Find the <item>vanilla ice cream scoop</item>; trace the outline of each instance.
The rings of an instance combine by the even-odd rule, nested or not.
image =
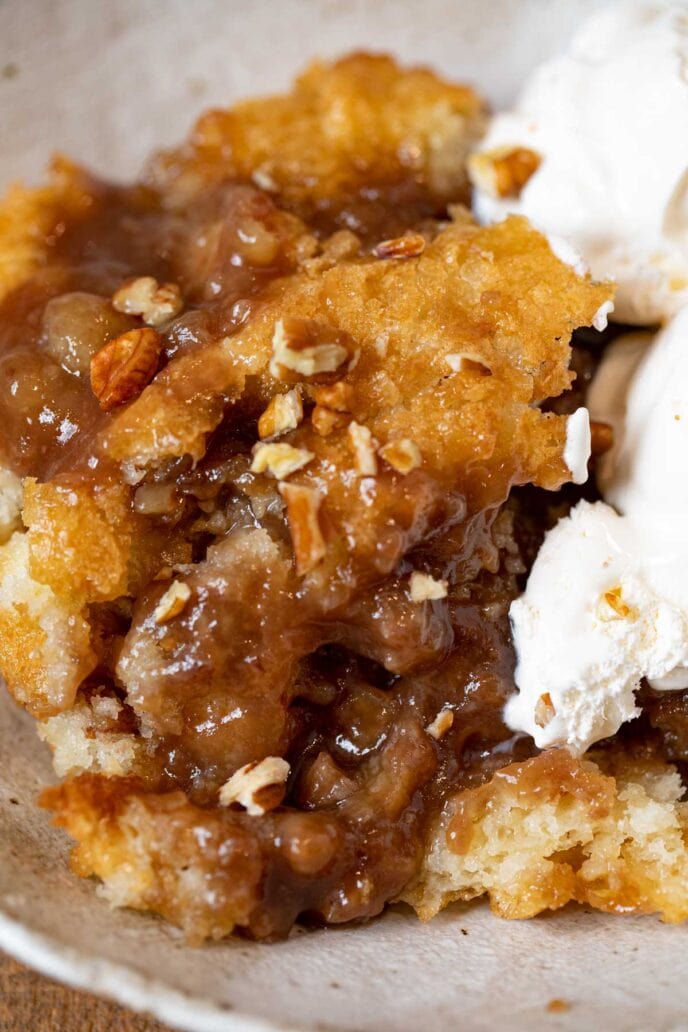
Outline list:
[[[579,753],[613,732],[636,714],[634,693],[643,677],[657,690],[688,689],[688,306],[657,335],[637,333],[619,338],[607,351],[588,398],[591,417],[613,423],[617,442],[602,464],[598,480],[607,503],[581,503],[549,532],[533,566],[524,595],[512,604],[511,616],[517,659],[515,678],[519,691],[507,704],[506,719],[512,728],[529,732],[540,748],[562,744]]]
[[[688,302],[688,4],[674,0],[626,0],[597,11],[576,34],[568,53],[544,64],[529,79],[513,111],[496,115],[478,153],[469,160],[476,216],[483,222],[497,221],[512,212],[524,214],[546,234],[566,239],[584,258],[596,279],[616,278],[615,319],[639,325],[651,325],[666,320]]]
[[[682,530],[688,552],[688,305],[657,336],[641,333],[622,335],[607,351],[588,395],[588,404],[592,419],[610,422],[615,430],[615,447],[600,462],[597,479],[603,497],[622,514],[654,530],[658,538]]]

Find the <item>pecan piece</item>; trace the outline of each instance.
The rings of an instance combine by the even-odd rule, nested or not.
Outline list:
[[[143,276],[128,280],[116,291],[112,298],[112,305],[118,311],[128,314],[140,316],[146,324],[156,327],[179,314],[183,306],[180,289],[175,283],[160,283],[152,276]]]
[[[152,328],[142,328],[129,331],[109,341],[93,356],[90,366],[90,376],[92,389],[104,411],[109,411],[137,397],[156,374],[164,339]]]
[[[388,465],[401,474],[405,476],[421,465],[422,457],[420,450],[415,442],[408,438],[392,441],[380,448],[380,455]]]
[[[303,418],[303,406],[298,388],[294,388],[286,393],[275,395],[261,416],[258,423],[258,432],[261,439],[274,437],[296,428]]]
[[[312,411],[311,416],[311,422],[314,429],[319,436],[326,437],[334,431],[346,426],[348,417],[345,413],[335,411],[320,405],[316,405]]]
[[[491,151],[472,154],[468,160],[468,172],[473,185],[496,198],[517,197],[530,178],[538,168],[541,162],[541,156],[527,147],[499,147]]]
[[[290,770],[290,764],[281,757],[269,756],[258,762],[249,763],[238,769],[219,791],[219,804],[226,807],[237,803],[244,807],[250,816],[261,816],[281,803],[285,793],[285,786]]]
[[[384,259],[404,259],[418,256],[422,254],[426,245],[425,237],[416,233],[410,233],[403,236],[382,241],[376,245],[373,252],[376,257]]]
[[[297,448],[285,443],[259,443],[254,447],[252,462],[250,468],[252,472],[262,473],[267,472],[277,479],[282,480],[306,465],[314,458],[314,453],[302,448]]]
[[[332,327],[312,321],[293,318],[279,319],[275,324],[272,342],[273,352],[269,367],[270,374],[277,379],[283,379],[291,374],[296,374],[300,377],[309,378],[335,373],[343,363],[349,359],[351,354],[350,339],[347,334]]]
[[[351,412],[354,401],[354,394],[353,387],[342,380],[338,380],[335,384],[319,386],[313,389],[312,394],[317,405],[330,409],[336,412]]]
[[[448,589],[448,584],[447,580],[437,580],[430,575],[419,571],[412,571],[409,582],[409,592],[411,600],[415,603],[434,600],[439,600],[447,597]]]
[[[355,467],[360,476],[376,476],[378,469],[375,449],[377,445],[369,429],[353,420],[348,428],[349,442],[354,455]]]
[[[279,485],[279,490],[287,505],[287,514],[295,557],[297,575],[302,576],[309,572],[319,563],[326,553],[326,546],[320,526],[319,517],[320,497],[314,489],[291,484],[284,483]]]
[[[539,698],[536,704],[534,712],[534,721],[537,726],[544,729],[556,715],[556,711],[549,693],[545,692]]]
[[[454,722],[454,712],[448,708],[443,708],[438,713],[434,719],[425,729],[427,733],[437,741],[441,740],[444,736],[451,728]]]
[[[191,596],[191,590],[186,583],[174,580],[161,597],[154,611],[154,622],[159,625],[168,622],[181,613],[184,609]]]
[[[618,585],[602,593],[598,615],[602,619],[606,621],[612,620],[617,618],[631,621],[635,621],[638,616],[638,612],[636,608],[630,605],[624,600],[621,585]]]

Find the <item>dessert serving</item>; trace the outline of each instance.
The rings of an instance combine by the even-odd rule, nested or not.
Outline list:
[[[688,757],[688,607],[682,494],[685,307],[687,155],[676,138],[666,182],[616,224],[603,226],[608,252],[633,258],[628,278],[592,239],[598,208],[592,204],[588,227],[563,229],[593,267],[592,275],[537,198],[567,190],[546,71],[523,93],[522,114],[491,117],[477,91],[379,55],[355,54],[307,68],[289,94],[204,114],[183,146],[154,156],[134,186],[109,185],[60,157],[42,189],[11,188],[0,210],[0,670],[13,697],[33,715],[60,779],[40,800],[75,842],[71,864],[112,904],[162,914],[196,943],[238,932],[257,938],[284,936],[296,921],[333,924],[369,918],[400,899],[428,918],[449,902],[488,895],[497,914],[522,918],[575,901],[612,912],[649,912],[677,922],[688,916],[688,821],[682,765]],[[619,25],[627,43],[618,77],[635,73],[634,52],[662,66],[668,104],[684,112],[687,86],[670,77],[688,62],[682,4],[614,7],[597,16],[550,75],[573,83],[595,37],[587,82],[608,81]],[[618,296],[623,319],[662,330],[628,334],[606,324]],[[586,109],[574,106],[557,131],[574,135]],[[647,228],[664,201],[656,245]]]

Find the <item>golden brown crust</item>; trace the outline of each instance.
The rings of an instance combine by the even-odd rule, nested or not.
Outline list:
[[[86,173],[63,157],[58,157],[52,164],[47,185],[34,189],[17,184],[11,187],[0,203],[0,301],[14,289],[46,265],[65,217],[76,218],[86,214],[97,192],[97,186]]]
[[[220,180],[233,177],[252,181],[275,197],[278,204],[309,220],[335,227],[341,214],[349,208],[353,216],[347,226],[370,221],[380,209],[379,222],[388,223],[396,199],[403,230],[416,219],[443,211],[449,201],[467,200],[464,158],[483,132],[487,112],[481,98],[468,87],[446,83],[426,69],[401,70],[390,57],[359,53],[330,64],[314,63],[299,77],[291,94],[244,102],[227,111],[210,111],[199,120],[189,142],[181,150],[161,155],[149,168],[149,181],[164,192],[169,204],[178,205]]]
[[[91,644],[90,627],[85,617],[82,601],[57,594],[47,585],[33,579],[31,575],[28,535],[17,533],[0,549],[0,633],[2,674],[13,696],[35,716],[46,717],[69,708],[74,701],[78,687],[95,666],[97,659]]]
[[[200,943],[207,938],[220,938],[230,933],[236,925],[247,925],[262,872],[261,857],[254,841],[231,815],[219,811],[213,814],[193,806],[180,791],[161,795],[143,793],[135,779],[105,779],[84,775],[74,781],[43,790],[41,805],[60,812],[55,822],[64,827],[79,843],[70,857],[73,871],[83,877],[99,876],[104,882],[103,895],[112,905],[154,911],[186,930],[190,942]],[[202,840],[196,833],[195,823],[203,827]]]

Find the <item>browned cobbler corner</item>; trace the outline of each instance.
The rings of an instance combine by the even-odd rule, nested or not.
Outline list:
[[[45,190],[12,192],[0,213],[0,668],[15,698],[34,715],[64,783],[42,799],[75,840],[74,869],[98,877],[109,902],[162,913],[196,942],[240,929],[258,938],[285,934],[297,918],[335,923],[371,917],[403,893],[426,915],[449,899],[490,891],[501,913],[531,912],[573,896],[606,907],[625,897],[592,873],[612,817],[634,820],[635,791],[654,801],[645,772],[623,789],[593,766],[546,755],[532,760],[533,743],[505,728],[501,710],[514,685],[507,612],[530,554],[524,509],[512,492],[524,484],[554,491],[572,478],[564,456],[567,418],[546,407],[572,385],[570,334],[591,321],[611,292],[558,261],[544,238],[519,217],[482,229],[466,213],[465,155],[483,130],[484,104],[470,89],[445,83],[426,70],[400,70],[389,58],[355,55],[307,70],[290,95],[205,115],[182,148],[153,159],[142,182],[127,188],[98,183],[63,163]],[[580,829],[531,844],[520,814],[539,802],[527,788],[532,773],[551,788],[551,808],[587,819],[597,851],[582,865]],[[510,881],[483,841],[528,854]],[[533,866],[546,872],[538,900],[521,891]],[[667,797],[656,812],[679,819],[682,809]],[[492,800],[505,825],[493,832],[486,804]],[[522,761],[515,783],[495,770]],[[618,877],[632,864],[625,845]],[[446,845],[447,822],[459,837]]]

